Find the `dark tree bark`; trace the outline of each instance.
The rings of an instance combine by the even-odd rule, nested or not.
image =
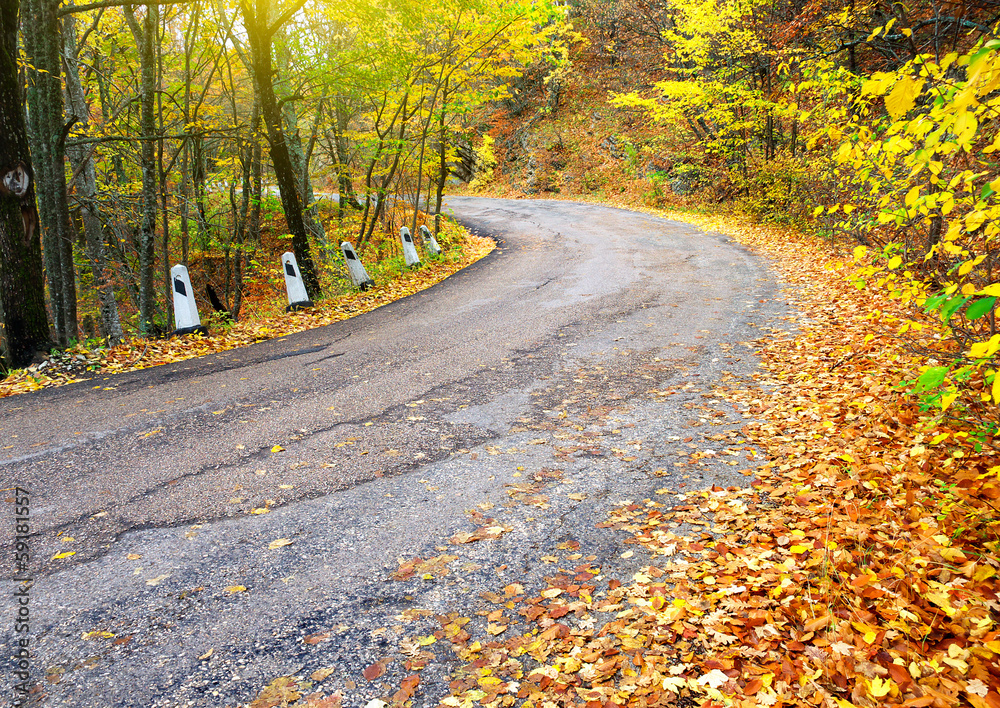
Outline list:
[[[320,291],[316,269],[312,257],[303,216],[302,202],[282,125],[282,114],[275,95],[273,80],[272,41],[275,32],[304,4],[305,0],[297,0],[275,21],[269,22],[268,12],[269,0],[258,0],[255,10],[251,8],[247,0],[241,0],[240,5],[250,47],[250,66],[261,107],[261,113],[266,129],[273,167],[289,232],[292,237],[292,246],[310,299],[317,299]]]
[[[17,59],[18,0],[7,0],[0,4],[0,325],[0,354],[6,367],[26,366],[36,349],[45,347],[50,337],[44,298],[44,287],[39,222],[35,201],[35,185],[21,100],[21,86],[18,78]]]

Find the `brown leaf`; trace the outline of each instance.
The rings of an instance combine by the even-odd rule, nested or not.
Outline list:
[[[371,682],[384,674],[386,670],[385,665],[380,662],[376,662],[363,670],[362,674],[365,679]]]
[[[336,667],[328,667],[326,668],[319,669],[310,674],[310,678],[314,681],[319,682],[323,681],[336,671]]]

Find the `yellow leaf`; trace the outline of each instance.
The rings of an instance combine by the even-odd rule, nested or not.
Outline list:
[[[994,283],[982,289],[978,294],[988,296],[1000,296],[1000,283]]]
[[[271,452],[274,453],[285,451],[285,447],[284,449],[281,445],[276,444],[271,448]]]
[[[244,586],[240,585],[235,585],[231,586],[225,587],[225,591],[232,594],[244,592],[248,589]]]
[[[986,220],[986,214],[982,211],[975,211],[966,215],[965,220],[965,226],[967,231],[970,232],[976,231]]]
[[[967,560],[965,555],[960,549],[952,548],[942,548],[937,552],[946,560],[955,563],[963,563]]]
[[[992,385],[991,391],[991,395],[994,403],[1000,403],[1000,372],[995,373]]]
[[[856,246],[853,253],[855,262],[861,261],[867,254],[867,248],[864,246]]]
[[[273,541],[269,543],[268,548],[273,550],[279,548],[290,545],[294,542],[286,538],[281,538]]]
[[[862,95],[882,95],[891,83],[895,74],[884,72],[876,72],[871,75],[871,78],[863,83],[862,88]]]
[[[64,552],[58,553],[53,556],[51,560],[58,560],[67,558],[75,554],[75,551],[68,551]]]
[[[885,98],[885,105],[893,120],[898,120],[913,107],[924,85],[924,79],[916,79],[908,75],[902,77],[895,85],[892,90]]]
[[[114,638],[115,636],[113,633],[105,631],[92,631],[90,632],[86,632],[81,635],[81,639],[88,640],[103,638]]]
[[[789,552],[793,554],[798,554],[803,553],[809,550],[806,546],[800,545],[794,545],[789,548]]]
[[[889,260],[888,264],[888,268],[892,270],[896,269],[902,265],[902,259],[900,256],[896,256]]]
[[[891,679],[882,679],[877,677],[869,682],[869,688],[870,695],[876,698],[884,697],[890,694],[895,686],[895,685]]]
[[[255,508],[250,511],[251,514],[258,515],[269,513],[269,509],[262,507],[260,508]]]
[[[969,358],[978,359],[990,356],[1000,349],[1000,334],[992,336],[989,341],[977,342],[970,347],[968,354]]]

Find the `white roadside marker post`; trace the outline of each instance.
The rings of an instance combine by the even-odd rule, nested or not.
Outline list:
[[[350,242],[345,241],[340,244],[352,283],[355,287],[359,287],[363,292],[375,286],[374,282],[367,273],[353,246]]]
[[[171,268],[171,278],[173,285],[173,293],[175,328],[171,335],[181,335],[195,333],[207,335],[209,331],[201,323],[188,271],[185,266],[178,264]]]
[[[441,249],[436,240],[434,235],[430,231],[426,225],[421,225],[420,229],[427,248],[433,256],[439,256],[441,253]]]
[[[286,312],[290,312],[307,307],[311,307],[313,303],[309,299],[294,253],[290,251],[282,254],[281,258],[289,304],[286,308]]]
[[[407,227],[402,227],[400,231],[400,235],[406,266],[413,267],[420,265],[420,259],[418,255],[409,230]]]

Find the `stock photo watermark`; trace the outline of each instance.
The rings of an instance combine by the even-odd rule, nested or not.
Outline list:
[[[30,570],[31,555],[30,548],[30,535],[31,531],[30,512],[31,507],[29,490],[14,486],[13,491],[13,518],[14,532],[13,555],[13,580],[14,586],[11,608],[14,632],[11,647],[12,692],[11,705],[16,708],[27,704],[31,682],[31,588],[33,580]]]

